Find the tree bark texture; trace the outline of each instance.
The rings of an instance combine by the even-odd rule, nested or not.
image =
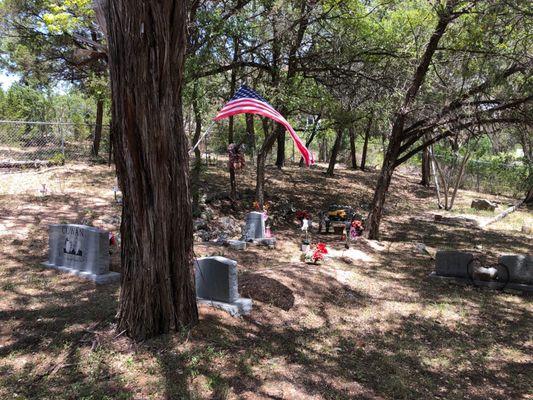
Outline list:
[[[129,0],[116,0],[108,3],[107,22],[109,37],[109,61],[113,104],[112,117],[115,157],[120,188],[124,195],[121,230],[122,243],[121,254],[122,277],[117,329],[131,337],[140,340],[195,324],[198,320],[193,269],[192,211],[190,193],[188,143],[183,124],[181,92],[186,39],[187,4],[185,0],[149,2]]]
[[[338,128],[336,138],[332,149],[331,156],[328,168],[326,174],[328,176],[333,176],[334,172],[335,165],[337,160],[338,153],[341,147],[344,130],[343,128]]]
[[[350,145],[351,165],[352,169],[357,169],[356,149],[355,142],[355,131],[353,127],[350,127],[349,130],[350,141]]]
[[[104,102],[102,99],[98,99],[96,105],[96,117],[94,135],[93,139],[92,152],[93,156],[97,157],[99,153],[102,134],[102,126],[103,118]]]

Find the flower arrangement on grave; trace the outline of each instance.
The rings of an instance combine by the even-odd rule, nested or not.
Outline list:
[[[241,144],[236,144],[232,143],[227,147],[228,153],[228,158],[229,168],[233,168],[235,170],[239,170],[245,167],[244,146]]]
[[[305,210],[297,210],[295,214],[297,220],[301,221],[305,219],[308,220],[312,219],[311,218],[311,216],[309,212]]]
[[[325,243],[317,243],[314,249],[311,249],[306,252],[302,254],[302,261],[303,261],[309,264],[320,264],[324,259],[326,254],[329,254]]]
[[[352,220],[350,225],[349,234],[351,240],[357,240],[358,237],[362,236],[362,234],[364,230],[364,226],[362,221],[355,219],[353,220]]]
[[[115,235],[111,232],[109,232],[109,242],[110,246],[113,246],[117,245],[117,241]]]

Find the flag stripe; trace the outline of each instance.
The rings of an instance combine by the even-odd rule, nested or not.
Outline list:
[[[235,94],[226,105],[222,108],[214,119],[216,121],[236,115],[241,114],[257,114],[271,119],[279,123],[285,127],[289,133],[303,157],[307,166],[315,162],[313,154],[306,147],[304,143],[294,130],[287,120],[262,97],[251,89],[243,85]]]
[[[220,115],[230,110],[237,109],[240,107],[248,106],[251,107],[256,107],[264,110],[280,117],[282,117],[281,114],[271,107],[269,107],[263,103],[259,102],[255,100],[245,98],[247,99],[243,99],[231,102],[227,104],[223,107],[215,118],[215,120],[221,119]]]

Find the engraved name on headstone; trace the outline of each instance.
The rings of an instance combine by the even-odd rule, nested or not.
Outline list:
[[[100,229],[83,225],[65,224],[55,224],[49,226],[49,258],[47,262],[43,263],[44,266],[71,273],[94,281],[97,283],[106,283],[118,281],[120,277],[119,273],[109,271],[109,232]]]

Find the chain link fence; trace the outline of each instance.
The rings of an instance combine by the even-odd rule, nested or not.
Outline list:
[[[521,197],[533,183],[531,180],[531,170],[533,170],[533,166],[528,164],[525,159],[506,162],[496,159],[492,161],[478,160],[469,160],[466,165],[460,186],[461,189],[471,190],[482,193],[487,193],[497,195],[506,195],[516,197]],[[461,160],[457,158],[441,156],[435,156],[446,174],[455,177],[458,171]]]
[[[7,121],[0,121],[0,166],[5,169],[10,168],[14,169],[42,165],[55,165],[80,161],[95,161],[107,159],[109,151],[109,126],[103,125],[99,127],[91,124],[64,122]]]
[[[49,193],[53,191],[62,192],[66,191],[64,175],[69,171],[81,170],[88,171],[96,164],[106,164],[109,160],[110,143],[109,126],[70,122],[16,121],[0,121],[0,194],[38,193],[43,192]]]

